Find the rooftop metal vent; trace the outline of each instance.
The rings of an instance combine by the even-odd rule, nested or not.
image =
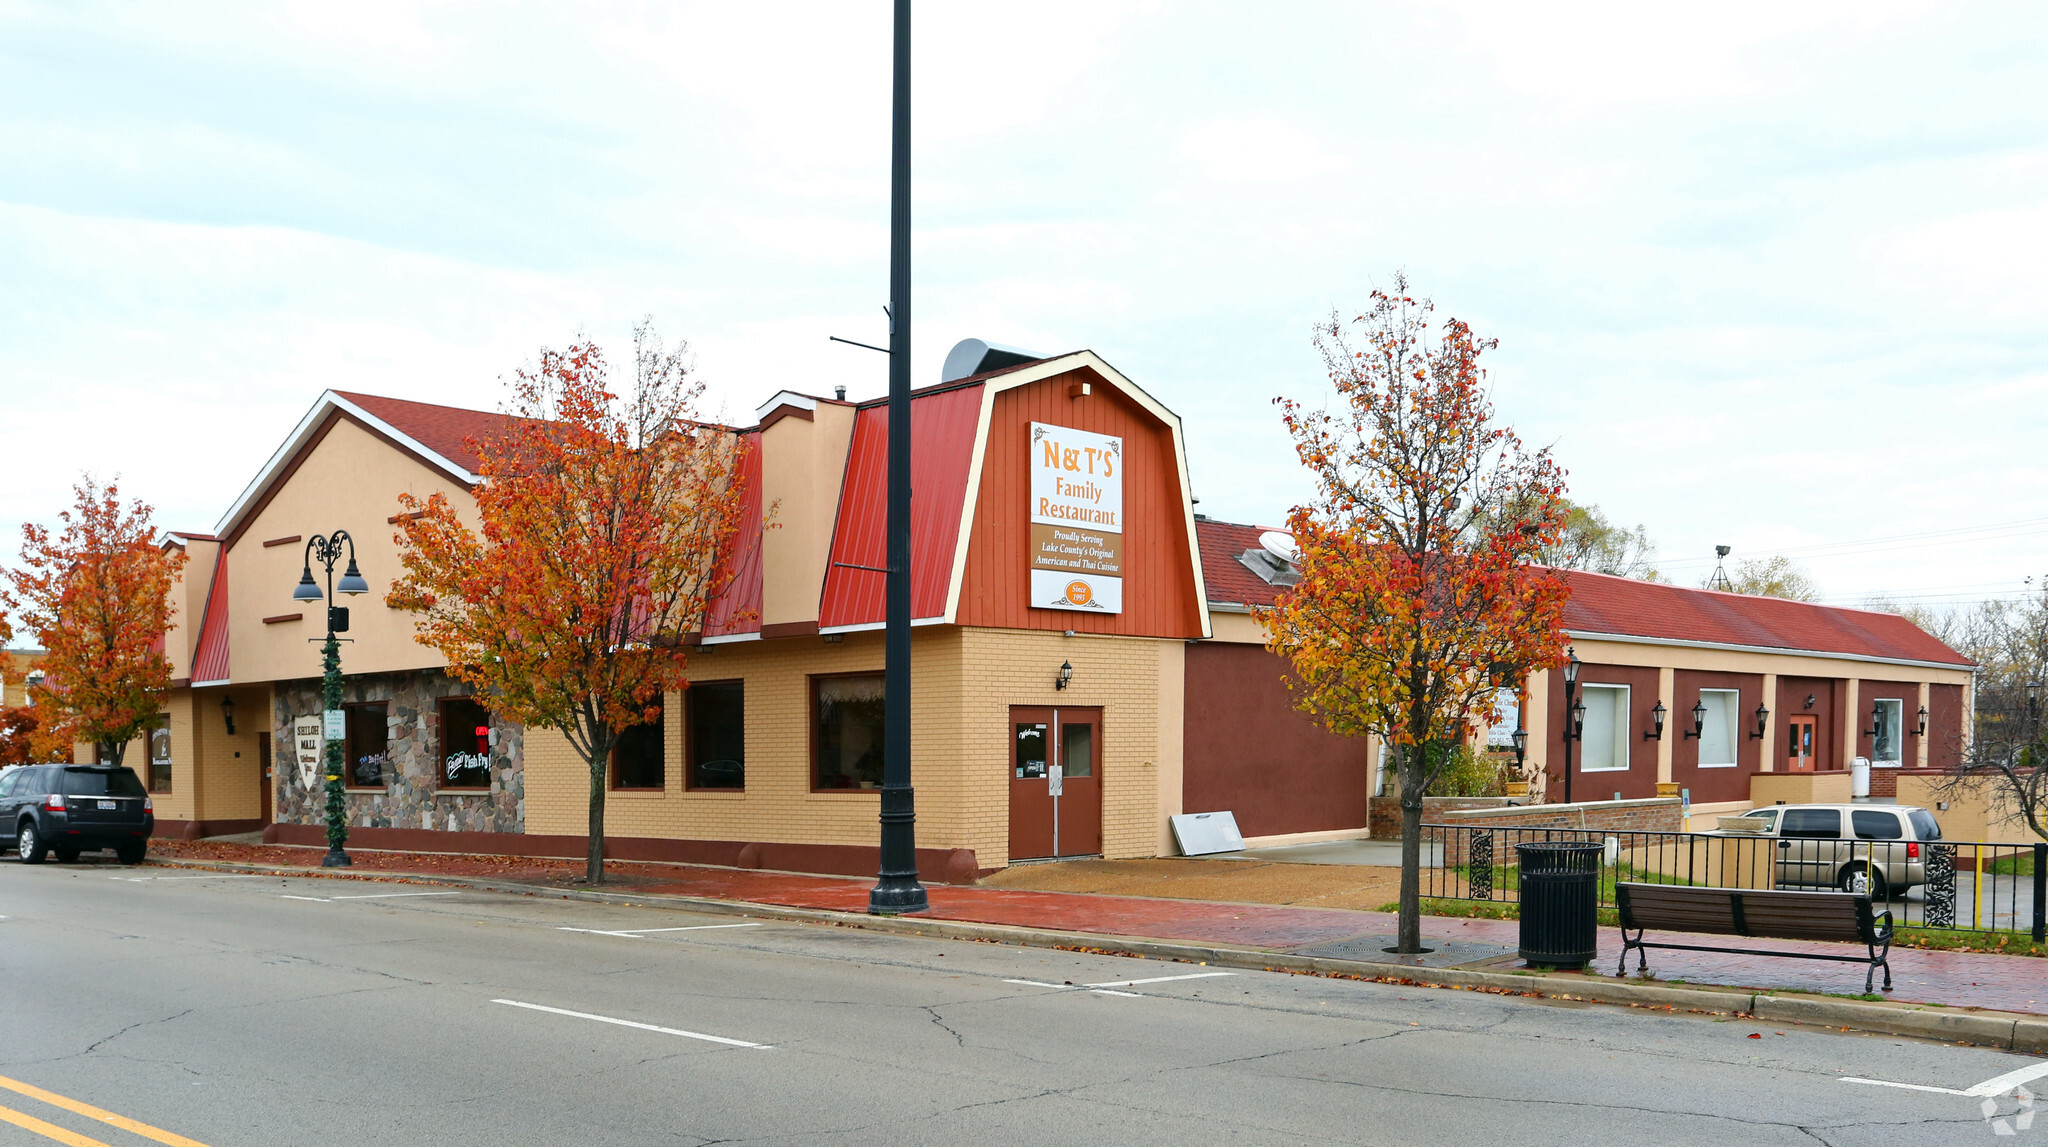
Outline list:
[[[958,342],[947,355],[942,370],[942,384],[989,371],[1041,360],[1044,356],[1018,348],[971,338]]]
[[[1279,586],[1292,586],[1300,581],[1300,573],[1293,563],[1275,553],[1270,549],[1262,547],[1248,550],[1239,555],[1238,561],[1268,584]]]

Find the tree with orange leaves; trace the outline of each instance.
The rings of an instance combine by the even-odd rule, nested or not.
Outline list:
[[[561,731],[589,768],[587,880],[602,883],[606,766],[622,732],[657,718],[664,693],[687,688],[688,636],[701,631],[706,608],[728,576],[743,510],[742,439],[729,429],[704,423],[697,414],[704,385],[691,373],[683,344],[666,351],[648,321],[636,326],[634,391],[623,399],[611,391],[603,351],[589,340],[541,353],[538,365],[515,373],[508,419],[497,436],[473,441],[484,481],[474,490],[481,533],[471,530],[445,496],[403,497],[399,542],[405,571],[387,601],[420,615],[416,640],[442,653],[451,674],[475,687],[483,703],[509,720]]]
[[[1290,513],[1300,576],[1266,616],[1270,648],[1289,659],[1298,706],[1341,734],[1384,736],[1397,768],[1403,819],[1398,951],[1420,952],[1419,869],[1422,797],[1443,763],[1431,763],[1427,746],[1456,739],[1487,707],[1496,692],[1563,661],[1562,609],[1569,592],[1561,576],[1532,563],[1566,526],[1563,473],[1545,451],[1528,452],[1510,429],[1494,425],[1478,359],[1495,345],[1453,318],[1432,332],[1430,301],[1411,298],[1406,276],[1397,276],[1391,292],[1374,291],[1369,312],[1354,319],[1357,343],[1336,316],[1317,327],[1315,339],[1343,408],[1336,413],[1277,398],[1300,458],[1315,480],[1314,499]]]
[[[24,525],[23,568],[7,572],[7,588],[0,594],[47,653],[39,664],[45,678],[29,690],[38,724],[32,736],[38,753],[67,753],[73,742],[95,743],[102,759],[120,766],[128,743],[158,723],[170,685],[171,666],[163,650],[172,610],[168,596],[184,565],[185,554],[159,545],[149,505],[137,500],[122,508],[117,484],[100,485],[88,474],[75,487],[75,507],[60,514],[62,528],[55,533],[36,523]]]

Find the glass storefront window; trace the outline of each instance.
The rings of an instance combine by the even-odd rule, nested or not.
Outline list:
[[[694,682],[685,693],[689,752],[688,787],[692,789],[744,790],[744,687],[742,681]]]
[[[820,790],[879,789],[883,770],[884,678],[882,674],[856,676],[812,678],[813,712],[814,789]]]
[[[658,707],[657,716],[650,722],[623,730],[612,752],[612,788],[620,790],[661,790],[665,785],[665,761],[664,711]]]
[[[390,780],[388,707],[383,701],[345,706],[344,783],[349,788],[386,788]]]
[[[444,698],[439,707],[440,743],[438,757],[440,763],[439,788],[488,790],[491,779],[489,731],[489,711],[473,698]]]

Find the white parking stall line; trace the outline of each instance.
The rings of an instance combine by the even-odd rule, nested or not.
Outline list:
[[[589,934],[633,938],[643,938],[644,934],[690,931],[761,927],[762,923],[731,924],[611,930],[558,926],[557,930]]]
[[[201,875],[175,876],[108,876],[109,880],[127,882],[146,882],[155,881],[249,879],[263,878],[263,874],[234,874],[212,873]]]
[[[280,894],[280,898],[302,901],[326,903],[331,901],[325,898],[310,897],[285,894]]]
[[[1151,984],[1210,978],[1235,975],[1228,972],[1209,972],[1077,985],[1069,984],[1056,984],[1020,979],[1006,979],[1001,981],[1008,984],[1046,988],[1058,991],[1086,991],[1094,994],[1132,998],[1146,998],[1140,993],[1121,991],[1115,989]]]
[[[409,892],[366,894],[338,894],[328,899],[339,900],[435,896],[446,896],[461,895],[456,891],[447,891],[443,892]]]
[[[1966,1090],[1964,1094],[1973,1097],[1983,1097],[2003,1094],[2029,1082],[2048,1075],[2048,1061],[2044,1061],[1993,1078]]]
[[[773,1046],[611,1017],[506,999],[493,999],[493,1003],[568,1017],[581,1019],[748,1049],[771,1050]]]
[[[1852,1077],[1841,1077],[1840,1082],[1878,1086],[1950,1095],[1962,1096],[1970,1094],[1965,1090]]]
[[[1228,972],[1210,972],[1107,982],[1085,985],[1090,988],[1111,988],[1130,987],[1158,983],[1231,976],[1235,974]]]
[[[2048,1061],[2043,1061],[2001,1075],[1965,1089],[1957,1089],[1854,1077],[1840,1077],[1841,1082],[1978,1098],[2002,1095],[2036,1079],[2048,1077]]]

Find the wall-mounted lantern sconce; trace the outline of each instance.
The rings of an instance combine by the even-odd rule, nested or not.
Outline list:
[[[236,733],[234,718],[235,707],[232,698],[224,695],[220,703],[220,707],[224,721],[227,734],[232,735]]]
[[[1817,700],[1817,694],[1810,693],[1805,697],[1804,708],[1810,710],[1814,708]]]
[[[1871,727],[1864,733],[1875,741],[1882,731],[1882,708],[1880,704],[1874,702],[1871,712]]]
[[[1760,740],[1764,738],[1771,711],[1761,702],[1754,713],[1755,723],[1755,728],[1750,734],[1750,739]]]
[[[1692,710],[1693,728],[1685,733],[1685,739],[1697,739],[1702,736],[1706,711],[1703,700],[1698,700]]]
[[[1067,687],[1073,676],[1073,671],[1070,662],[1063,662],[1056,675],[1055,686],[1056,690],[1063,690]]]
[[[1660,698],[1651,713],[1652,719],[1652,729],[1644,733],[1644,739],[1661,741],[1668,711]]]
[[[1927,725],[1928,709],[1923,705],[1918,708],[1918,722],[1915,734],[1917,736],[1925,736]]]
[[[1578,673],[1581,663],[1573,647],[1568,647],[1568,660],[1563,670],[1565,707],[1568,719],[1562,733],[1565,803],[1572,804],[1573,756],[1573,742],[1583,739],[1585,707],[1576,697]]]

